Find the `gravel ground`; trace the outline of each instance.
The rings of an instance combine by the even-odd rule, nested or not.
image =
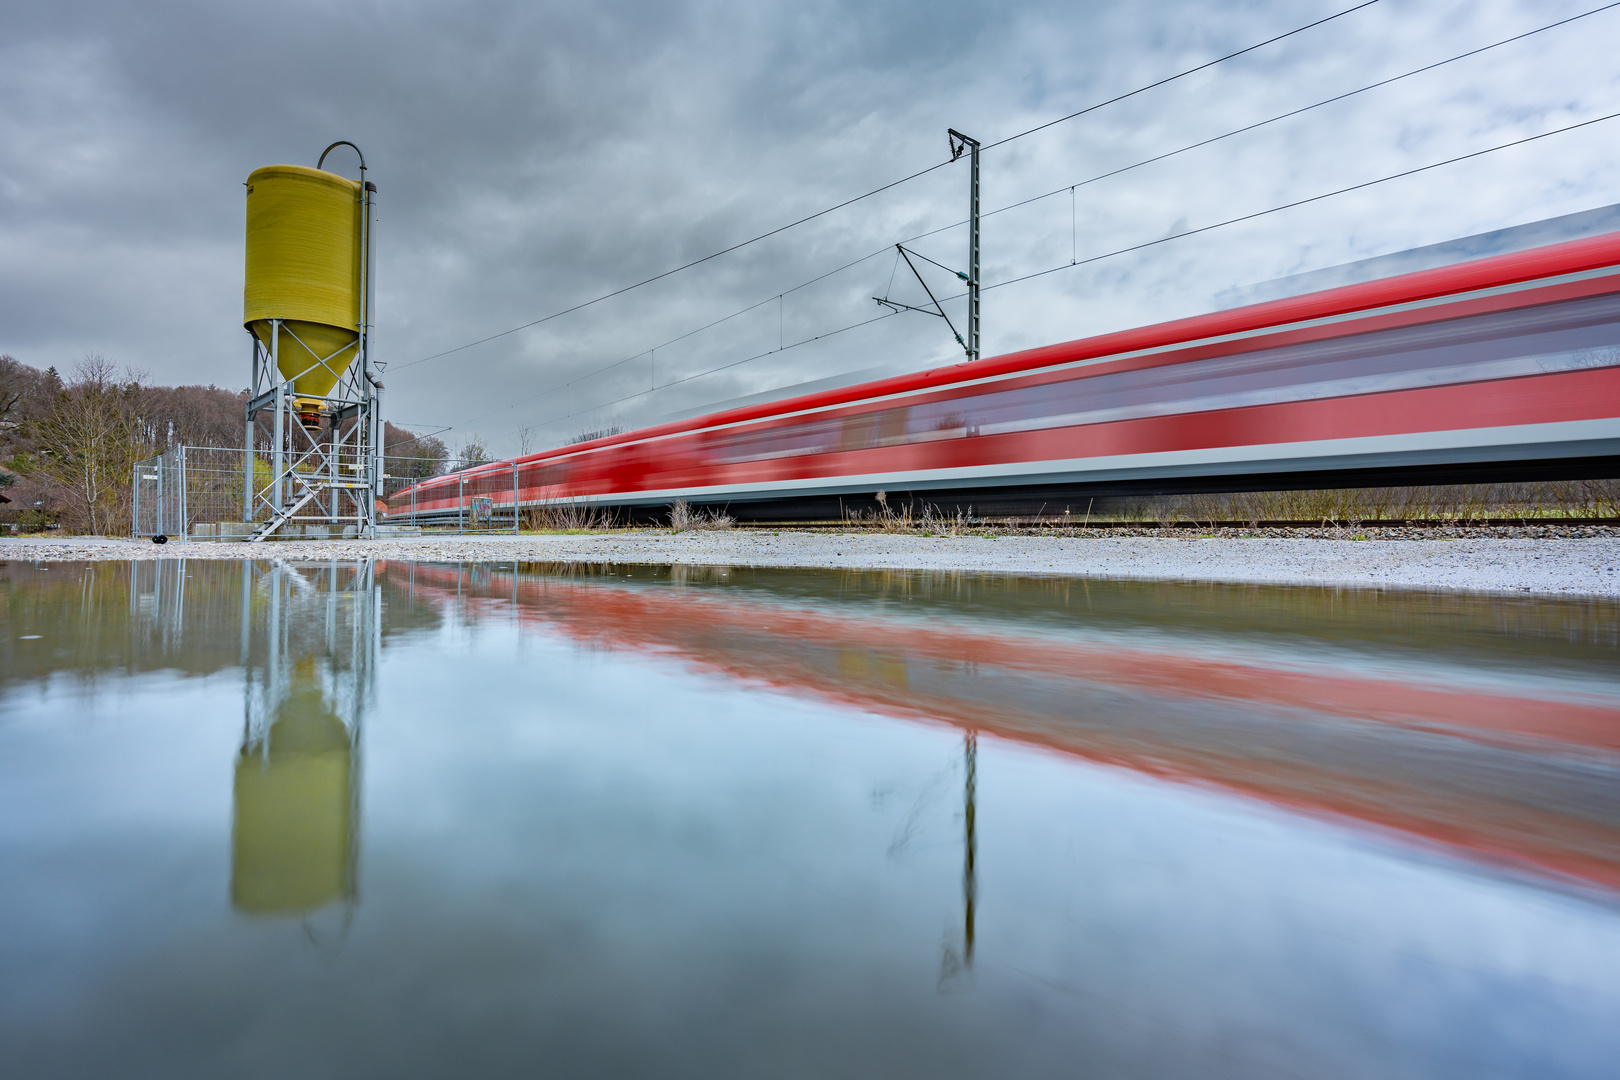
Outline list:
[[[1378,536],[1376,530],[1344,536],[1104,536],[979,534],[954,537],[899,534],[738,530],[671,534],[650,529],[599,534],[408,538],[373,541],[300,541],[255,545],[209,542],[164,545],[101,537],[0,539],[0,560],[77,560],[183,558],[319,560],[373,557],[402,561],[561,561],[809,567],[931,569],[968,572],[1401,587],[1569,595],[1620,596],[1620,537],[1614,529],[1588,529],[1576,535],[1531,537],[1496,534],[1443,537]]]

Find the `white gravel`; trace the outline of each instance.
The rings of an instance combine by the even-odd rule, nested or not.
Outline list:
[[[568,561],[797,567],[921,569],[990,573],[1401,587],[1541,594],[1620,596],[1620,538],[1550,539],[1481,538],[1389,540],[999,536],[926,537],[900,534],[738,531],[670,533],[646,530],[606,534],[406,538],[374,541],[296,541],[255,545],[209,542],[156,544],[100,537],[0,539],[0,559],[49,561],[174,558],[319,560],[373,557],[402,561]]]

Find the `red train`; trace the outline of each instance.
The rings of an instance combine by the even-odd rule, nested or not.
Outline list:
[[[476,499],[509,518],[511,505],[587,503],[653,512],[679,498],[695,505],[724,504],[740,519],[807,518],[872,507],[879,491],[890,506],[931,504],[948,513],[971,506],[983,514],[1076,510],[1098,495],[1620,476],[1620,232],[712,414],[528,455],[504,462],[420,482],[388,500],[390,521],[457,515]]]

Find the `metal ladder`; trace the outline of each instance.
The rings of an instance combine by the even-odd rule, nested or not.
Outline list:
[[[337,489],[352,490],[369,489],[369,484],[338,481],[330,481],[312,484],[294,473],[292,477],[302,490],[297,499],[283,509],[258,529],[250,539],[250,543],[262,542],[278,529],[293,519],[299,510],[326,491]]]

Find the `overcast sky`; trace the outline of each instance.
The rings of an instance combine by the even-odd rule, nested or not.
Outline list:
[[[554,313],[947,159],[947,126],[990,142],[1352,6],[1353,2],[963,3],[398,3],[6,2],[0,13],[0,352],[65,371],[93,351],[163,382],[246,386],[250,345],[241,325],[243,179],[265,163],[313,164],[327,143],[344,137],[361,145],[380,191],[377,323],[391,419],[512,454],[527,424],[538,447],[608,423],[634,425],[745,394],[859,370],[950,363],[956,349],[940,320],[910,313],[794,346],[882,313],[873,295],[922,300],[891,245],[966,217],[966,160],[738,252],[577,313],[421,364],[413,361]],[[986,285],[1620,110],[1620,8],[1075,191],[1069,184],[1599,6],[1601,0],[1385,0],[1180,81],[984,153],[984,210],[1062,188],[1061,194],[984,221]],[[1620,119],[1241,224],[985,292],[986,355],[1208,310],[1233,286],[1620,201]],[[965,265],[966,230],[957,226],[911,245],[952,268]],[[755,311],[670,345],[670,340],[762,300]],[[867,254],[873,257],[807,288],[794,287]],[[355,176],[352,155],[327,164]]]

